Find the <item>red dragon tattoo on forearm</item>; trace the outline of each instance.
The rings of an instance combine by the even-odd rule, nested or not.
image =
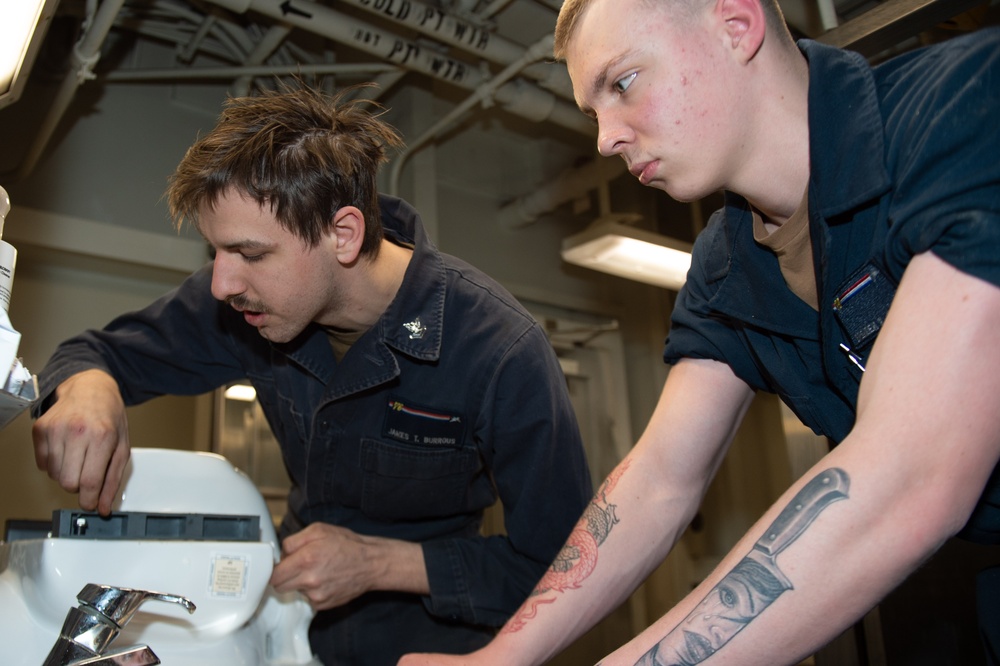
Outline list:
[[[616,505],[609,503],[607,498],[629,466],[630,460],[626,459],[607,477],[588,506],[550,567],[520,609],[502,629],[501,633],[513,633],[521,630],[527,622],[535,617],[541,605],[555,602],[557,594],[567,590],[579,588],[581,584],[597,568],[598,548],[607,538],[613,526],[619,522],[615,513]]]

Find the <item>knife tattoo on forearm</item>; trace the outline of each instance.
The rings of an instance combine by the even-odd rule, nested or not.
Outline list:
[[[776,565],[776,557],[803,533],[826,506],[835,501],[848,498],[849,476],[841,468],[831,468],[821,473],[807,483],[782,511],[748,555],[727,574],[683,621],[654,646],[637,662],[636,666],[693,666],[713,655],[762,612],[779,596],[793,586]]]

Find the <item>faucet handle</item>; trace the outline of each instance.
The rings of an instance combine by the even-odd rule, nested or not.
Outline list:
[[[160,659],[146,646],[138,646],[111,653],[105,654],[70,662],[71,666],[155,666],[161,663]]]
[[[146,666],[160,663],[158,657],[146,646],[134,646],[115,651],[109,651],[109,647],[143,602],[149,599],[159,600],[179,604],[191,613],[195,612],[195,605],[185,597],[140,590],[92,584],[87,584],[76,597],[81,605],[69,609],[59,637],[42,666]]]
[[[159,593],[150,591],[116,587],[105,585],[87,584],[77,596],[79,602],[91,608],[112,622],[119,628],[124,627],[143,603],[148,600],[155,600],[173,603],[183,606],[189,613],[195,613],[196,605],[188,599],[177,595]]]

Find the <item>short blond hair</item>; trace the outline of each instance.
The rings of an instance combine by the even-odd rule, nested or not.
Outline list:
[[[559,12],[555,29],[553,55],[556,60],[565,60],[567,50],[582,16],[595,0],[564,0]],[[672,10],[676,19],[692,18],[710,0],[640,0],[643,5],[649,8],[660,8]],[[760,0],[765,13],[768,26],[771,31],[788,32],[777,0]]]

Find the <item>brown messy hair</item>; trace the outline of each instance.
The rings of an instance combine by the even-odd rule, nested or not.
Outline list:
[[[356,85],[331,97],[302,84],[244,97],[228,98],[215,128],[190,147],[170,179],[166,195],[171,215],[178,230],[186,220],[198,228],[198,211],[203,205],[214,206],[222,195],[231,189],[269,208],[281,226],[303,240],[308,246],[315,246],[333,222],[335,212],[346,205],[356,206],[365,216],[366,228],[361,255],[375,257],[383,237],[376,182],[378,168],[387,161],[386,149],[401,147],[402,141],[396,130],[378,118],[383,109],[372,101],[345,99]],[[379,113],[372,113],[365,105],[373,106]]]

